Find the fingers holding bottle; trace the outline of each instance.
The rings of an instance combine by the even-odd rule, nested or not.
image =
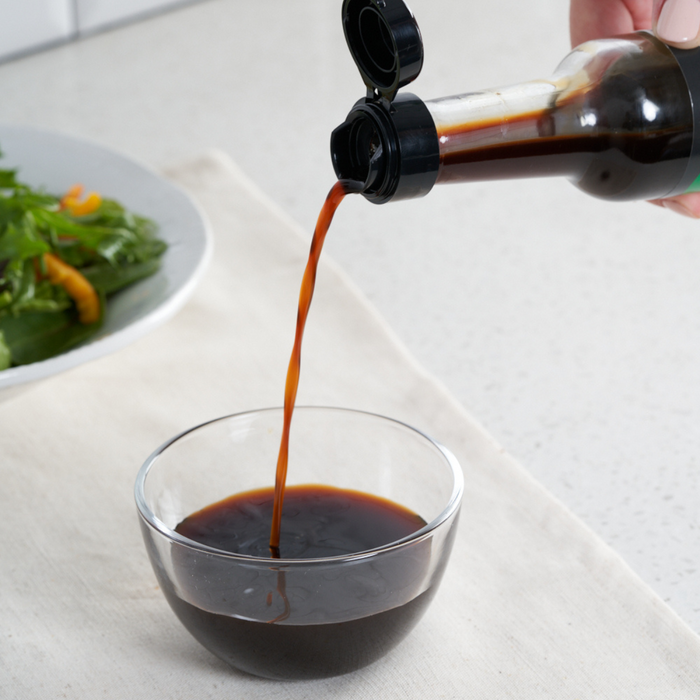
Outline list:
[[[686,49],[700,46],[700,0],[570,0],[570,21],[571,37],[573,46],[587,40],[651,28],[661,40],[670,45]],[[694,192],[669,198],[653,200],[653,204],[692,218],[700,218],[700,192]]]
[[[696,219],[700,219],[700,192],[695,192],[665,199],[650,200],[650,203],[670,210],[681,215]]]
[[[700,46],[700,0],[570,0],[570,30],[573,47],[587,40],[652,28],[658,37],[666,43],[679,48],[688,49]]]
[[[657,36],[666,43],[684,49],[694,48],[700,45],[700,0],[654,0],[653,10],[654,30]]]
[[[652,0],[570,0],[570,33],[572,46],[577,46],[582,43],[589,40],[630,33],[639,30],[652,28]]]

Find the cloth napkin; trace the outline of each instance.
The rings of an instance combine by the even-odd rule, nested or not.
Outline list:
[[[212,152],[172,170],[167,175],[189,191],[206,211],[216,237],[213,264],[192,299],[174,320],[122,351],[47,380],[0,405],[0,698],[112,698],[116,700],[233,698],[289,700],[337,698],[616,699],[700,698],[700,640],[613,552],[511,459],[444,389],[416,363],[357,289],[327,257],[322,259],[305,340],[299,403],[337,405],[381,413],[410,423],[450,447],[464,467],[466,491],[458,537],[442,586],[430,609],[409,638],[380,662],[353,674],[324,681],[284,683],[261,680],[233,670],[199,646],[180,625],[158,589],[141,540],[132,493],[136,471],[152,450],[180,430],[227,413],[282,404],[285,371],[293,338],[298,292],[310,238],[257,190],[225,156]]]

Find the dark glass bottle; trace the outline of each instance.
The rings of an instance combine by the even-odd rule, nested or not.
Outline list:
[[[331,137],[332,161],[339,177],[364,182],[364,196],[376,203],[426,194],[435,183],[464,182],[514,178],[565,176],[586,193],[611,200],[652,199],[700,189],[700,115],[694,114],[694,101],[700,110],[700,50],[682,51],[671,49],[647,32],[588,42],[572,50],[549,79],[422,102],[412,94],[396,94],[399,88],[417,76],[423,59],[417,60],[420,32],[403,0],[344,0],[344,25],[350,49],[368,88],[367,98],[360,100]],[[403,75],[402,55],[410,58],[410,71]],[[362,44],[360,55],[352,47]]]

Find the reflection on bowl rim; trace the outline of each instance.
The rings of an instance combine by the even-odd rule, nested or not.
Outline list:
[[[295,411],[319,410],[349,413],[377,418],[408,430],[424,439],[440,452],[450,468],[453,476],[453,489],[447,504],[435,518],[414,533],[381,546],[355,553],[330,557],[303,559],[270,559],[230,552],[199,543],[182,536],[157,518],[146,503],[144,492],[144,485],[151,468],[161,454],[177,441],[195,431],[215,423],[250,415],[283,411],[281,407],[248,410],[209,420],[181,432],[159,446],[146,460],[137,474],[134,490],[134,494],[139,515],[148,525],[173,542],[192,549],[232,559],[239,560],[243,563],[269,566],[273,564],[275,568],[289,568],[300,566],[358,561],[426,539],[441,525],[456,514],[460,507],[464,488],[464,480],[461,468],[455,456],[441,444],[423,432],[399,420],[374,413],[360,410],[327,406],[296,406]]]

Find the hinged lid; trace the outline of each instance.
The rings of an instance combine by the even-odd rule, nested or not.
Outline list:
[[[423,62],[423,47],[419,28],[411,11],[402,0],[344,0],[342,9],[343,29],[348,46],[362,77],[370,92],[392,101],[400,88],[414,80],[420,72]]]

